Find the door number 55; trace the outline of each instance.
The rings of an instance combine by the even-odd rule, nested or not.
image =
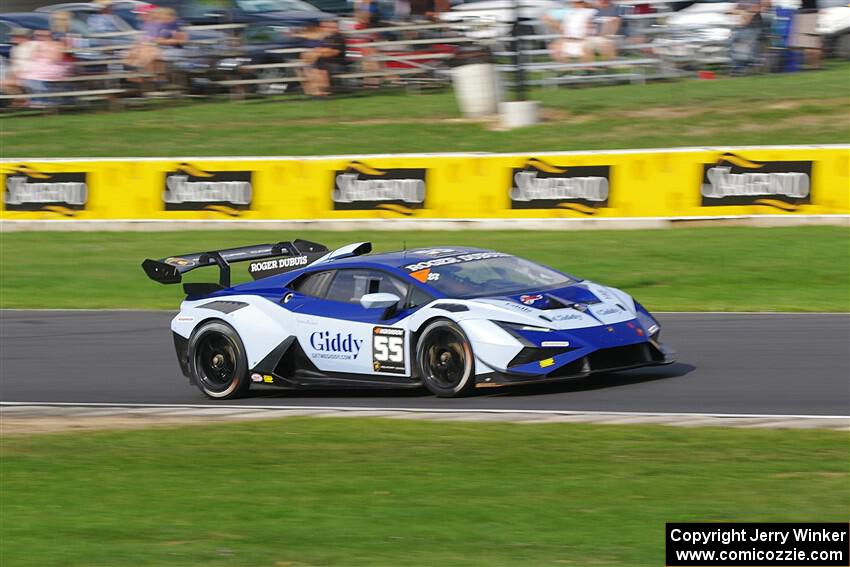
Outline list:
[[[393,362],[400,363],[404,361],[404,344],[403,337],[399,336],[386,336],[376,335],[373,342],[374,354],[374,359],[381,362]]]

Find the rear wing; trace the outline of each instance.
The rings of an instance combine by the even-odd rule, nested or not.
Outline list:
[[[330,251],[324,245],[300,239],[292,241],[279,242],[274,244],[260,244],[244,247],[197,253],[186,254],[164,258],[159,260],[147,259],[142,263],[142,267],[149,278],[162,284],[173,284],[182,282],[182,275],[197,268],[215,265],[219,267],[219,282],[215,284],[184,284],[184,290],[190,295],[209,293],[232,286],[230,263],[259,260],[269,261],[252,263],[249,269],[250,274],[256,279],[306,266],[326,255]]]

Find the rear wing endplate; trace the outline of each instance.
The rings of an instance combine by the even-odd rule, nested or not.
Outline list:
[[[328,253],[328,248],[321,244],[299,239],[292,241],[279,242],[274,244],[260,244],[244,247],[197,253],[186,254],[164,258],[159,260],[147,259],[142,263],[142,267],[149,278],[163,284],[181,283],[183,274],[197,268],[215,265],[219,267],[219,284],[186,284],[184,288],[190,285],[197,286],[204,286],[205,290],[197,289],[199,291],[209,292],[230,287],[231,283],[230,263],[276,258],[276,261],[260,262],[251,265],[249,272],[256,279],[277,273],[281,273],[308,265]],[[186,289],[187,294],[192,294],[190,289]]]

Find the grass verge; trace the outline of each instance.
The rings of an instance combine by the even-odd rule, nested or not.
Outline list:
[[[612,426],[442,423],[368,419],[291,419],[268,422],[6,438],[3,442],[0,523],[0,562],[5,566],[149,565],[384,566],[546,565],[663,566],[665,521],[846,521],[849,507],[846,432],[692,429],[646,426]]]
[[[452,92],[422,95],[382,94],[317,101],[291,97],[240,102],[214,102],[153,108],[143,111],[112,113],[70,113],[53,116],[13,116],[0,119],[0,153],[4,157],[55,157],[296,155],[463,151],[528,152],[681,146],[846,143],[850,138],[848,64],[832,62],[826,71],[720,79],[712,81],[691,80],[649,84],[535,91],[530,95],[543,103],[545,121],[540,125],[508,132],[493,131],[493,125],[461,119]]]
[[[625,231],[495,231],[421,232],[338,232],[300,231],[297,235],[255,231],[171,232],[153,233],[4,233],[0,239],[0,308],[176,308],[182,296],[179,286],[163,286],[147,279],[139,266],[143,259],[301,237],[326,244],[331,248],[355,241],[371,240],[376,251],[398,250],[404,238],[407,246],[466,245],[498,249],[533,259],[575,275],[627,290],[652,310],[737,311],[850,311],[850,230],[840,227],[748,228],[744,226],[685,229]],[[195,282],[217,277],[211,270],[198,270],[188,275]],[[247,264],[238,264],[233,275],[247,279]]]

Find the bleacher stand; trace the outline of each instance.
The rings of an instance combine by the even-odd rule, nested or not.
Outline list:
[[[733,74],[769,68],[767,55],[783,49],[770,34],[769,0],[738,0],[733,28],[709,59],[701,51],[684,49],[694,41],[689,31],[673,31],[663,23],[670,13],[668,0],[572,0],[571,5],[543,10],[534,22],[517,23],[520,34],[505,33],[505,22],[491,22],[486,15],[471,23],[440,17],[449,7],[449,0],[356,0],[354,18],[324,21],[311,29],[291,30],[284,43],[247,44],[249,25],[231,23],[183,26],[172,9],[140,4],[134,10],[137,29],[117,25],[111,0],[95,0],[98,8],[85,22],[90,35],[80,36],[67,12],[50,11],[50,29],[15,30],[8,61],[3,61],[0,100],[4,108],[57,108],[107,100],[111,105],[189,95],[269,96],[299,92],[318,97],[359,88],[445,86],[451,85],[451,61],[460,46],[478,46],[489,50],[506,87],[520,75],[527,86],[591,85],[597,83],[640,82],[690,76],[709,66],[728,66]],[[800,49],[809,50],[815,42],[806,36],[794,38]],[[502,30],[495,34],[480,33],[488,25]],[[201,90],[192,81],[205,85]]]

